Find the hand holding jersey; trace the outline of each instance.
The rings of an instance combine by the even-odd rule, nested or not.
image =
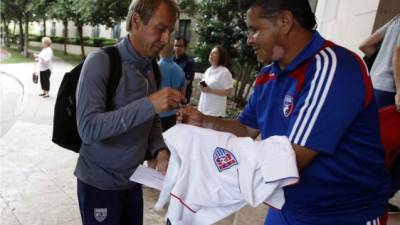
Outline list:
[[[173,225],[181,224],[190,225],[202,225],[214,223],[242,208],[246,203],[254,207],[264,202],[276,208],[281,208],[285,201],[282,187],[296,183],[298,179],[298,172],[296,166],[295,156],[289,140],[283,136],[275,136],[263,141],[254,141],[250,138],[239,138],[229,133],[222,132],[180,124],[163,133],[164,139],[171,152],[170,164],[166,175],[161,193],[155,208],[159,209],[165,205],[171,196],[167,217]],[[180,137],[180,141],[176,141],[176,137]]]
[[[255,138],[259,135],[259,130],[250,127],[242,124],[236,120],[229,120],[217,118],[205,115],[200,112],[196,109],[189,106],[184,106],[186,107],[181,107],[177,113],[177,123],[183,123],[217,130],[232,133],[238,136],[245,136]],[[307,167],[311,162],[318,154],[318,153],[312,150],[302,146],[298,145],[292,145],[296,155],[297,164],[299,169],[303,169]]]

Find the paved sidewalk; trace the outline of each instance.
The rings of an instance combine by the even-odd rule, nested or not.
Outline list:
[[[73,172],[78,155],[55,145],[51,142],[52,118],[56,94],[63,75],[67,71],[71,70],[72,66],[56,59],[54,63],[51,78],[50,98],[44,98],[37,96],[41,92],[39,84],[33,84],[31,78],[33,63],[15,64],[0,64],[0,71],[11,74],[20,81],[23,87],[22,98],[15,110],[15,119],[9,119],[12,124],[5,134],[0,137],[0,225],[77,225],[81,224],[76,194],[76,181]],[[262,225],[267,207],[263,205],[255,209],[246,207],[238,213],[218,223],[218,225]],[[148,188],[144,188],[144,225],[163,225],[161,213],[155,212],[152,208],[158,196],[158,192]],[[392,217],[391,225],[400,224],[400,217]],[[5,102],[3,98],[0,94],[0,102]],[[394,201],[399,204],[400,198]],[[10,107],[3,104],[0,107]]]

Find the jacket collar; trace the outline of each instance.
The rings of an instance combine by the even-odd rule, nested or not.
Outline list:
[[[123,40],[118,43],[118,45],[120,52],[122,61],[126,61],[128,64],[132,65],[144,74],[147,74],[147,71],[151,69],[151,63],[153,59],[154,58],[147,58],[143,57],[135,50],[131,44],[130,39],[128,34]]]

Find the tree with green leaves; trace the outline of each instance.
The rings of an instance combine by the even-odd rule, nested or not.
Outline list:
[[[84,59],[85,56],[84,46],[83,39],[83,27],[85,24],[89,24],[93,26],[102,25],[106,25],[107,27],[111,27],[125,19],[129,5],[130,1],[128,0],[117,1],[111,0],[56,0],[55,4],[53,4],[51,11],[52,11],[51,15],[55,18],[63,21],[64,27],[64,31],[67,31],[68,20],[74,22],[78,32],[80,45],[81,45],[81,54]],[[68,36],[67,38],[67,33],[64,33],[65,47]]]
[[[15,22],[13,23],[15,24],[17,20],[17,16],[15,13],[15,11],[9,9],[9,5],[5,4],[0,4],[1,31],[3,40],[6,47],[10,47],[10,42],[11,36],[9,26],[11,22]]]
[[[51,17],[62,21],[64,28],[64,54],[67,54],[66,49],[68,34],[67,32],[68,28],[68,22],[73,21],[77,29],[79,37],[79,41],[81,46],[81,54],[84,59],[85,55],[83,40],[83,25],[87,23],[85,19],[86,19],[84,12],[81,8],[80,4],[85,1],[79,0],[55,0],[50,9],[49,13]]]
[[[76,0],[79,4],[79,8],[86,21],[86,23],[92,25],[92,26],[103,25],[110,28],[114,26],[115,24],[119,23],[126,18],[127,13],[130,2],[130,0],[123,0],[119,1],[111,0]]]
[[[19,50],[22,51],[25,56],[28,57],[28,44],[29,26],[29,22],[33,21],[36,18],[40,18],[45,17],[46,13],[45,13],[47,9],[54,0],[2,0],[2,8],[1,6],[2,14],[2,18],[9,21],[10,19],[18,22],[19,26]]]
[[[2,0],[2,4],[5,6],[0,8],[5,10],[5,11],[9,11],[13,14],[7,14],[9,15],[13,15],[15,20],[18,21],[19,27],[19,50],[22,51],[25,56],[28,57],[28,33],[29,23],[32,12],[33,7],[37,1],[38,0]],[[6,14],[8,13],[4,12],[3,15],[8,15]]]
[[[182,13],[183,12],[190,16],[195,16],[197,10],[197,6],[198,6],[195,0],[180,0],[178,4],[180,9]]]
[[[32,21],[42,22],[43,24],[43,36],[46,36],[46,21],[49,17],[50,15],[49,11],[52,6],[56,1],[57,0],[36,0],[36,2],[33,6],[32,11]]]
[[[203,72],[209,65],[208,60],[208,56],[213,46],[220,45],[228,50],[232,59],[232,64],[230,68],[234,76],[236,83],[234,90],[234,101],[242,106],[246,103],[248,95],[257,73],[256,69],[258,64],[256,59],[250,47],[247,46],[247,29],[245,21],[246,15],[245,9],[241,8],[238,0],[209,0],[200,2],[198,7],[197,16],[198,22],[195,30],[199,37],[194,50],[196,56],[196,62]]]

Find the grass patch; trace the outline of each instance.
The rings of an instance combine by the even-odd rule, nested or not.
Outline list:
[[[35,62],[31,54],[28,58],[22,55],[21,54],[18,50],[13,49],[9,48],[3,48],[3,47],[0,49],[5,50],[11,54],[11,56],[5,59],[1,59],[0,64],[20,63],[22,63]]]
[[[21,55],[19,51],[13,48],[3,48],[3,47],[0,49],[5,50],[11,54],[11,56],[5,59],[1,59],[0,64],[22,63],[27,63],[34,62],[33,53],[33,52],[38,53],[40,52],[41,48],[42,47],[30,47],[29,50],[29,56],[28,58]],[[65,56],[63,51],[53,49],[54,56],[74,66],[80,63],[82,60],[80,55],[70,54],[66,55]]]

